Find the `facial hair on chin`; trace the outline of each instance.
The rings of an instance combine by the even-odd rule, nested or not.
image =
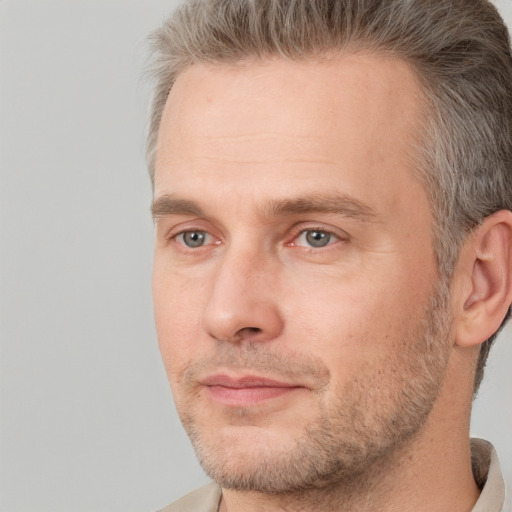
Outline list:
[[[271,353],[264,345],[256,343],[239,344],[219,343],[217,353],[191,365],[182,372],[178,382],[180,399],[177,404],[179,414],[205,472],[224,489],[275,494],[299,493],[323,488],[342,481],[351,482],[358,478],[362,483],[364,474],[368,469],[389,457],[419,431],[426,420],[434,404],[441,385],[449,354],[448,334],[450,330],[450,319],[446,307],[448,296],[447,287],[440,284],[425,308],[424,316],[408,327],[396,345],[396,349],[381,368],[367,370],[333,391],[333,398],[329,403],[321,399],[328,394],[319,393],[316,418],[304,426],[300,435],[286,443],[277,443],[270,432],[252,432],[251,437],[245,438],[243,433],[225,437],[211,430],[200,418],[200,412],[194,405],[197,392],[197,378],[200,373],[222,366],[254,372],[260,371],[283,378],[305,378],[324,389],[331,385],[329,371],[323,362],[300,354]]]

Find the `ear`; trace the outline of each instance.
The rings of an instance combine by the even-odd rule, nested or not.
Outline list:
[[[484,221],[468,239],[461,250],[454,274],[453,291],[454,297],[455,344],[462,347],[473,347],[481,344],[497,331],[503,320],[512,301],[512,211],[501,210],[488,217]]]

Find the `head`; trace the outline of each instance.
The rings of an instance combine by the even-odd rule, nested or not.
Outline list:
[[[425,101],[415,171],[424,184],[429,195],[434,221],[434,247],[441,276],[449,281],[461,245],[468,235],[484,218],[501,209],[512,210],[512,147],[510,140],[512,129],[512,65],[508,32],[494,6],[486,0],[358,1],[334,1],[330,0],[286,2],[277,0],[253,1],[195,1],[184,2],[153,36],[155,54],[154,69],[156,84],[147,143],[148,165],[152,180],[155,172],[155,154],[162,113],[170,91],[178,75],[195,63],[236,63],[251,57],[265,58],[276,56],[298,61],[328,53],[344,51],[362,51],[399,57],[412,66],[424,89]],[[482,345],[475,377],[475,394],[479,387],[494,335]]]
[[[168,365],[172,387],[183,387],[177,407],[207,469],[215,437],[198,429],[200,411],[187,405],[200,393],[198,385],[209,388],[225,406],[232,398],[221,381],[225,376],[214,375],[220,367],[280,376],[295,390],[293,400],[315,400],[316,417],[287,416],[287,411],[276,412],[283,423],[303,420],[308,427],[278,453],[298,453],[310,460],[308,485],[319,485],[333,475],[354,474],[418,432],[432,410],[446,370],[453,331],[448,305],[452,280],[462,245],[485,220],[499,210],[512,210],[512,62],[507,31],[492,4],[481,0],[315,0],[246,0],[195,0],[184,3],[154,36],[156,88],[148,140],[148,161],[152,180],[160,169],[179,168],[171,181],[161,180],[166,197],[155,205],[155,216],[171,215],[187,227],[190,217],[202,219],[171,238],[186,252],[199,247],[203,258],[218,251],[215,283],[199,280],[208,264],[197,259],[192,273],[181,252],[172,258],[174,279],[156,291],[157,325],[170,312],[158,307],[165,297],[190,313],[197,310],[197,322],[212,344],[212,349],[187,360],[187,364]],[[267,177],[276,193],[265,206],[257,201],[268,192],[255,177],[250,190],[243,188],[257,172],[220,169],[213,180],[202,172],[187,173],[181,166],[187,159],[188,142],[199,132],[187,122],[187,108],[194,109],[187,91],[196,88],[201,107],[190,116],[198,128],[200,112],[205,112],[204,143],[220,119],[245,128],[243,97],[232,84],[239,82],[254,103],[246,106],[256,117],[282,109],[288,124],[268,123],[280,135],[312,118],[317,122],[304,137],[321,132],[327,121],[346,143],[343,157],[336,153],[335,143],[326,149],[333,159],[345,158],[344,169],[363,191],[365,186],[357,172],[360,155],[349,150],[359,143],[383,158],[383,174],[368,175],[368,186],[377,179],[388,206],[397,202],[394,225],[416,206],[421,214],[404,222],[404,231],[392,242],[403,249],[409,233],[421,231],[425,235],[411,241],[415,258],[390,261],[380,267],[354,254],[348,262],[361,265],[369,272],[359,283],[350,272],[322,263],[323,273],[312,272],[320,282],[345,282],[345,306],[339,306],[339,290],[322,289],[322,294],[301,302],[301,290],[313,284],[306,277],[302,288],[289,287],[297,299],[294,306],[282,299],[297,324],[291,327],[271,307],[274,286],[277,297],[285,279],[265,252],[257,259],[243,250],[241,225],[251,229],[256,240],[270,224],[282,228],[281,219],[319,212],[323,215],[339,215],[339,207],[319,207],[318,203],[338,202],[351,222],[372,226],[373,207],[344,197],[329,197],[322,188],[305,202],[289,200],[292,192],[313,177],[300,171],[266,167]],[[268,210],[258,232],[242,198],[226,220],[211,213],[205,204],[169,198],[178,182],[182,193],[204,185],[206,193],[217,185],[219,194],[206,194],[212,204],[247,192],[247,202]],[[217,447],[224,451],[250,439],[262,446],[272,438],[259,437],[266,421],[249,409],[237,406],[230,409],[233,423],[257,428],[242,440],[236,428]],[[353,76],[361,78],[373,73],[386,85],[375,89],[375,98],[397,93],[397,107],[406,120],[376,103],[374,112],[366,102],[359,103]],[[339,328],[343,357],[354,356],[359,372],[367,368],[366,374],[336,381],[322,353],[337,359],[324,343]],[[357,139],[342,122],[328,119],[328,109],[314,93],[339,82],[342,96],[333,99],[349,120],[375,117],[372,127],[353,121]],[[220,292],[239,286],[248,296],[262,286],[262,301],[247,304],[246,320],[236,324]],[[371,318],[358,315],[358,305],[379,317],[385,303],[396,301],[395,313],[382,320],[390,337],[381,350],[368,342],[379,334],[365,325]],[[309,224],[286,247],[321,244],[327,235],[335,251],[345,234]],[[389,244],[369,228],[354,227],[354,238],[369,253],[391,253]],[[340,449],[330,434],[354,426],[341,448],[348,455],[343,465],[327,455]],[[279,87],[291,89],[301,87],[304,117],[296,113],[300,106],[280,96]],[[474,379],[475,390],[480,382],[492,337],[482,345]],[[370,300],[369,278],[386,282],[394,298],[385,299],[384,289]],[[162,339],[178,335],[200,336],[189,323],[176,331],[159,328]],[[260,136],[244,153],[244,162],[268,151]],[[232,107],[227,118],[210,107],[212,94]],[[318,182],[335,189],[337,175],[317,168]],[[290,343],[290,334],[307,336],[315,350]],[[220,153],[238,156],[243,141],[233,147],[215,146]],[[237,138],[236,129],[214,132],[219,140]],[[392,89],[392,69],[409,89]],[[403,138],[403,147],[391,155],[382,149]],[[232,242],[243,261],[222,252]],[[325,331],[310,328],[324,314],[327,318]],[[200,307],[191,298],[200,293],[211,298]],[[269,453],[268,464],[259,465],[262,473],[270,473],[274,460]],[[380,140],[380,132],[388,125],[394,139]],[[408,280],[393,271],[397,263],[408,270]],[[300,485],[291,478],[282,489],[265,488],[270,493]],[[374,414],[368,417],[355,405],[363,402]],[[158,264],[155,279],[160,279],[167,267]],[[187,281],[195,286],[195,295],[186,294]],[[232,257],[229,272],[219,262]],[[270,341],[283,338],[279,351]],[[393,179],[403,184],[400,190],[392,188]],[[298,463],[292,456],[288,462],[288,470]],[[348,320],[336,318],[337,307]],[[267,90],[274,103],[264,103]],[[393,393],[379,389],[386,382]],[[291,80],[301,65],[304,73]],[[376,147],[367,133],[373,129]],[[303,149],[290,146],[289,155]],[[312,453],[321,453],[321,460],[312,459]],[[325,84],[317,75],[325,72]],[[282,139],[279,151],[289,143]],[[400,166],[402,175],[392,174]]]

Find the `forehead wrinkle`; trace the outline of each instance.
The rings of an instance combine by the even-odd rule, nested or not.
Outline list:
[[[192,136],[179,134],[183,141],[178,153],[174,153],[175,158],[182,156],[184,150],[197,161],[210,161],[218,163],[236,163],[259,164],[286,163],[335,164],[334,157],[329,157],[330,153],[326,149],[326,144],[330,137],[305,134],[290,135],[277,132],[275,133],[226,134],[208,135],[203,134]]]
[[[309,165],[314,164],[318,164],[336,166],[335,162],[328,160],[297,158],[288,158],[272,159],[263,155],[261,159],[257,160],[246,158],[241,158],[219,157],[211,155],[205,155],[201,156],[196,156],[196,161],[199,162],[203,161],[221,164],[238,164],[261,165],[299,164],[305,164]]]
[[[324,141],[327,137],[310,134],[291,134],[280,131],[275,132],[255,133],[240,134],[235,132],[232,135],[231,133],[210,135],[206,134],[196,135],[183,135],[183,140],[190,140],[194,142],[198,140],[214,141],[218,140],[223,141],[227,139],[238,141],[251,141],[261,139],[275,141],[276,137],[279,137],[283,139],[287,139],[294,142],[298,139],[308,139]]]

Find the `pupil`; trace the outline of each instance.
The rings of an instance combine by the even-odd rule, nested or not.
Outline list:
[[[325,232],[319,231],[311,231],[307,233],[306,237],[309,244],[315,247],[322,247],[328,244],[330,240],[330,234]]]
[[[184,241],[187,246],[192,247],[198,247],[202,245],[203,245],[205,236],[204,232],[189,232],[184,234]]]

